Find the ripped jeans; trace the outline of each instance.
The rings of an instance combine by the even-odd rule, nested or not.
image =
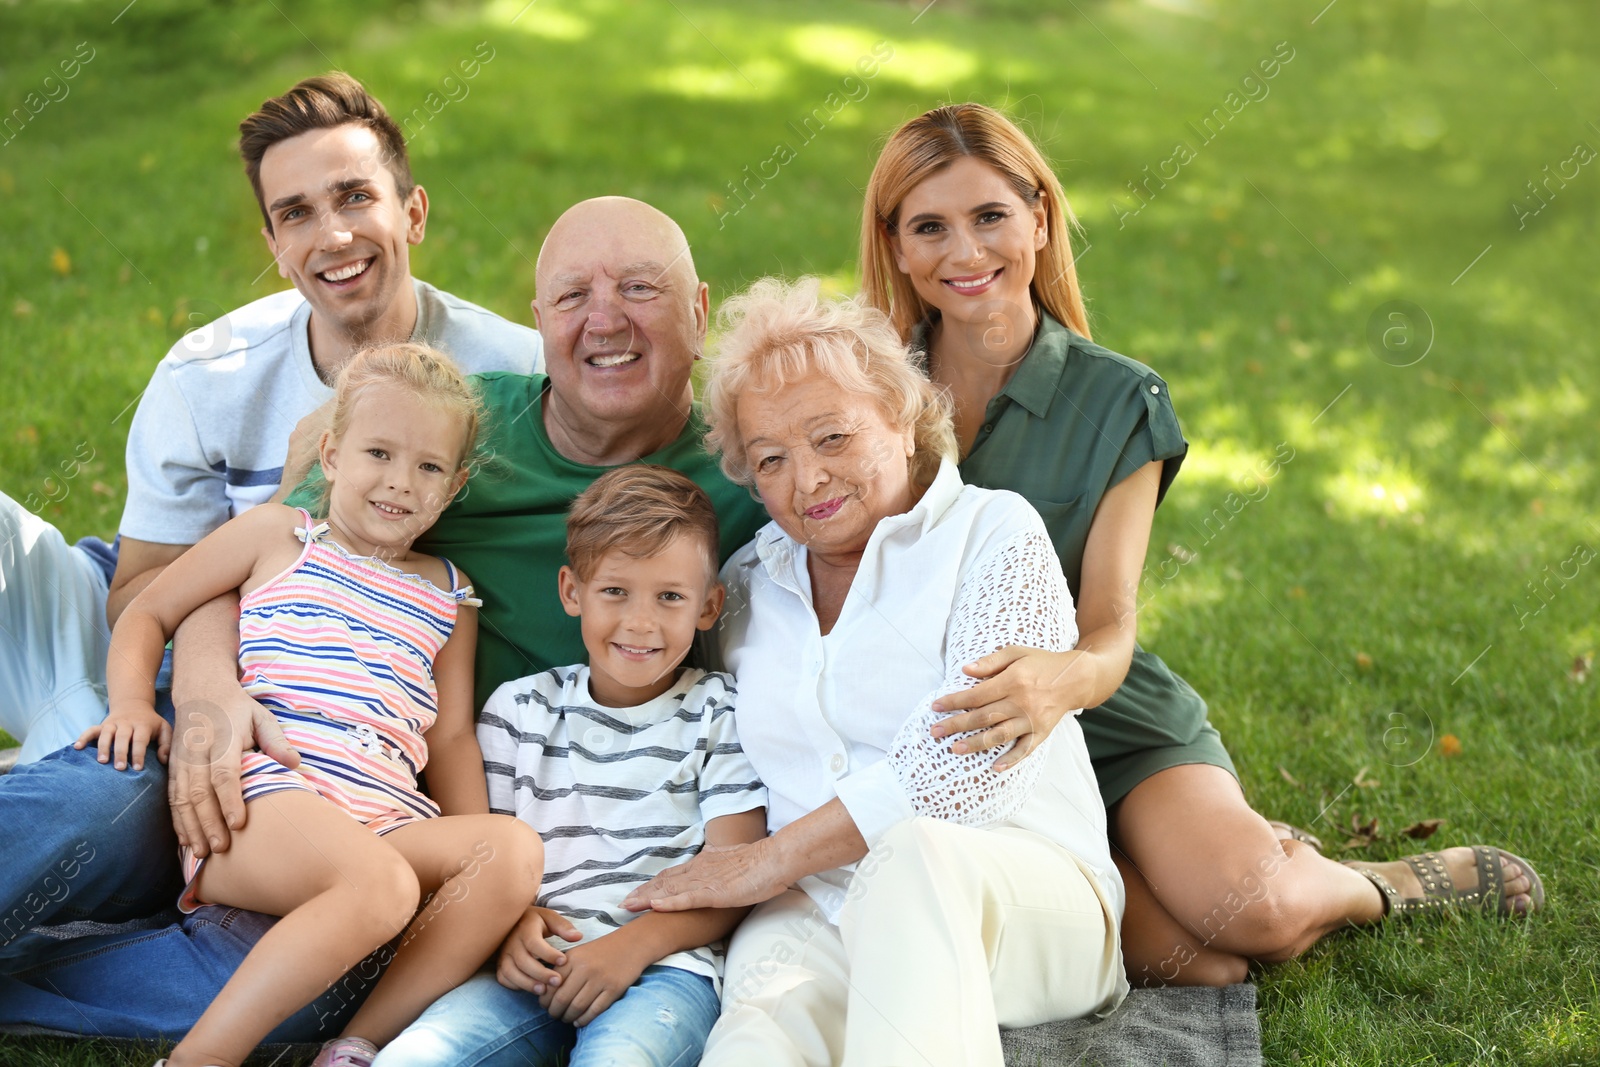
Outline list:
[[[623,1067],[692,1067],[699,1061],[707,1035],[718,1017],[720,1005],[712,980],[681,968],[657,965],[647,968],[626,994],[580,1030],[549,1016],[532,993],[502,987],[492,973],[481,972],[434,1003],[421,1017],[383,1049],[373,1067],[430,1067],[443,1063],[472,1067],[543,1067],[600,1065]]]

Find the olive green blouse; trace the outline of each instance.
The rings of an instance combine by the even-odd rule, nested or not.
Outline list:
[[[984,422],[959,469],[966,483],[1016,492],[1029,500],[1043,517],[1075,601],[1079,595],[1084,547],[1097,506],[1107,491],[1150,462],[1163,461],[1157,500],[1158,506],[1188,453],[1165,380],[1141,363],[1100,347],[1042,312],[1034,341],[1008,383],[987,405]],[[1206,716],[1206,703],[1156,656],[1137,647],[1125,682],[1104,705],[1083,715],[1081,721],[1106,803],[1112,804],[1151,773],[1183,763],[1208,763],[1234,770]],[[925,351],[932,319],[917,327],[911,347]]]

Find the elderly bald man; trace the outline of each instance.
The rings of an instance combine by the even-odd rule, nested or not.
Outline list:
[[[555,222],[537,258],[534,309],[544,347],[546,374],[489,373],[475,376],[487,409],[485,448],[490,460],[416,547],[450,559],[472,577],[481,606],[475,684],[479,706],[504,681],[586,659],[578,622],[561,609],[555,576],[564,559],[566,509],[579,492],[612,467],[638,461],[676,468],[706,489],[717,509],[724,557],[751,539],[767,517],[746,491],[728,481],[700,444],[705,428],[694,406],[690,373],[705,341],[709,288],[698,279],[686,237],[669,216],[638,200],[606,196],[578,203]],[[175,1037],[185,1033],[274,918],[212,906],[166,929],[68,940],[52,960],[0,981],[0,1024],[32,1024],[106,1036]],[[237,683],[237,630],[195,651],[193,675],[176,682],[178,721],[170,774],[178,830],[201,852],[224,849],[245,816],[238,780],[241,750],[281,737],[276,723]],[[334,1035],[385,962],[374,957],[280,1027],[268,1040],[315,1040]],[[310,507],[315,495],[304,484],[287,503]]]

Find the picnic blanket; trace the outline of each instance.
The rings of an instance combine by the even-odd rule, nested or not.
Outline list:
[[[1133,990],[1122,1006],[1107,1019],[1067,1021],[1002,1032],[1007,1067],[1260,1067],[1262,1060],[1254,985],[1238,984],[1223,988],[1189,987]]]
[[[1119,1010],[1106,1020],[1075,1020],[1003,1032],[1006,1067],[1260,1067],[1262,1062],[1254,985],[1242,984],[1221,988],[1175,988],[1133,991]],[[278,1046],[261,1047],[247,1062],[258,1065],[309,1062],[316,1052],[317,1045]],[[25,1027],[5,1027],[4,1033],[68,1036],[55,1032]],[[113,1039],[108,1044],[135,1044]]]

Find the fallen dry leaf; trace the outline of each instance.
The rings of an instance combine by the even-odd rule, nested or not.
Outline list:
[[[1463,749],[1462,741],[1455,734],[1445,733],[1439,739],[1439,748],[1442,756],[1448,758],[1460,755]]]
[[[1436,818],[1422,820],[1404,829],[1402,833],[1411,838],[1421,840],[1431,837],[1444,824],[1445,820]]]
[[[1592,652],[1575,658],[1569,676],[1570,680],[1581,685],[1587,678],[1592,668],[1594,657]]]
[[[1284,767],[1281,764],[1278,768],[1280,774],[1285,781],[1297,788],[1304,789],[1304,785],[1300,782]]]
[[[1378,788],[1382,783],[1375,779],[1370,779],[1366,777],[1367,768],[1364,766],[1358,770],[1353,780],[1353,785],[1359,788]]]
[[[1361,652],[1356,655],[1355,660],[1356,666],[1363,671],[1370,671],[1373,666],[1373,658],[1365,652]]]

